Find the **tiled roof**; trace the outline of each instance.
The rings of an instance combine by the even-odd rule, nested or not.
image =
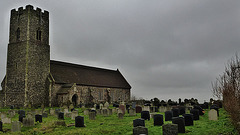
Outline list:
[[[55,83],[70,84],[75,83],[79,85],[93,86],[100,87],[120,88],[124,88],[129,89],[132,88],[123,76],[119,71],[120,70],[113,70],[105,69],[94,67],[87,66],[57,61],[50,60],[50,71],[55,81]]]

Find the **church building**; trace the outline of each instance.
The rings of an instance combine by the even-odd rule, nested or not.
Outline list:
[[[11,105],[21,107],[30,105],[35,106],[45,105],[46,106],[59,106],[70,103],[74,105],[104,102],[129,101],[130,99],[130,91],[131,87],[119,70],[112,70],[76,64],[50,60],[49,31],[49,11],[42,11],[39,7],[35,10],[32,5],[27,5],[26,8],[21,7],[17,9],[11,9],[9,40],[7,56],[6,74],[1,84],[2,88],[0,92],[0,103],[4,106],[9,106]]]

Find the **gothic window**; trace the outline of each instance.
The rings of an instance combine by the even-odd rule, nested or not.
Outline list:
[[[20,28],[18,28],[16,33],[17,35],[17,40],[21,39],[20,38]]]
[[[41,31],[39,27],[36,34],[36,39],[41,41]]]

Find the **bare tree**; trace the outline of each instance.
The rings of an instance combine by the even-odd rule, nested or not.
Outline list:
[[[236,56],[230,60],[229,61],[225,68],[225,70],[223,74],[218,77],[214,83],[212,83],[212,89],[214,96],[215,96],[219,99],[222,99],[224,108],[230,115],[233,123],[236,127],[239,133],[240,133],[240,125],[238,124],[240,121],[240,77],[240,60],[237,54],[236,55]]]

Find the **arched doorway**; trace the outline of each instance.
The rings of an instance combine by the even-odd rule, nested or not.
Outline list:
[[[78,97],[77,94],[74,94],[72,97],[72,102],[75,108],[77,105],[77,101]]]

